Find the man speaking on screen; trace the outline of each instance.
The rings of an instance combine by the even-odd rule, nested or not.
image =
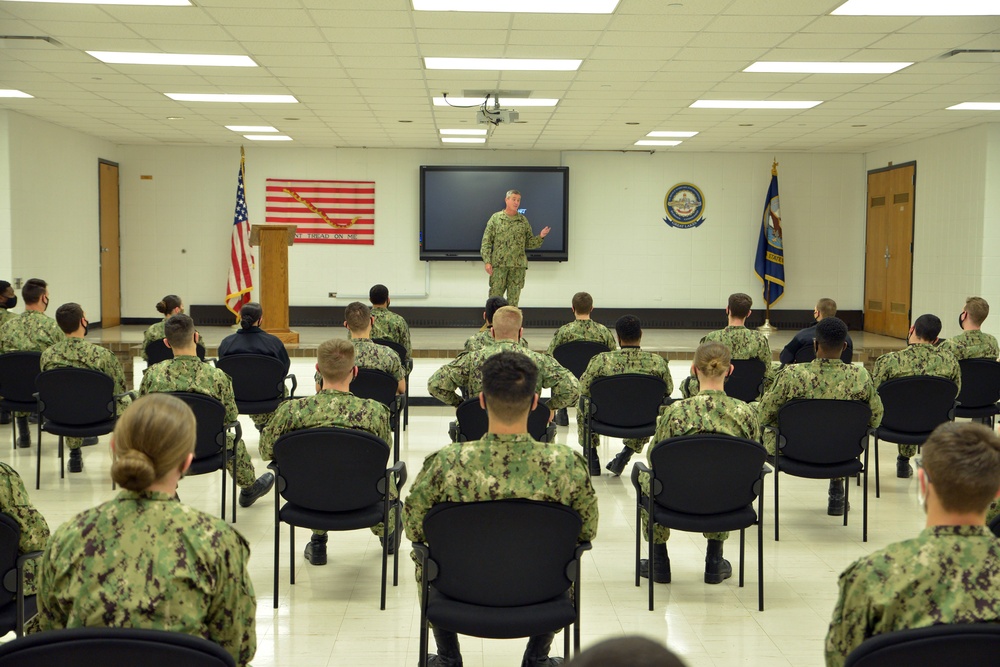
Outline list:
[[[548,226],[542,229],[539,235],[535,237],[527,218],[518,211],[522,196],[518,190],[507,190],[505,201],[506,209],[493,214],[487,223],[480,250],[490,282],[489,297],[505,295],[509,305],[517,306],[524,282],[527,265],[525,250],[538,248],[551,230]]]

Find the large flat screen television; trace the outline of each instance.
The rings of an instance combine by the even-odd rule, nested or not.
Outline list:
[[[525,251],[530,261],[568,261],[568,167],[420,166],[420,260],[481,260],[480,250],[483,233],[490,215],[505,208],[505,193],[512,188],[521,192],[520,210],[528,219],[536,236],[545,226],[552,227],[541,247]]]

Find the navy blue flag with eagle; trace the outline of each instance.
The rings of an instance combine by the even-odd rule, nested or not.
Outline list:
[[[783,246],[777,175],[777,163],[772,168],[772,176],[765,200],[754,268],[756,275],[763,283],[763,299],[769,307],[783,296],[785,286]]]

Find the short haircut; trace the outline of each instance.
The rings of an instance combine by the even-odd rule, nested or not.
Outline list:
[[[988,316],[989,312],[989,305],[987,301],[981,297],[972,296],[966,299],[965,309],[972,323],[978,326],[982,324]],[[0,288],[0,292],[4,291]]]
[[[944,509],[951,512],[984,512],[991,503],[1000,489],[1000,438],[989,428],[981,424],[966,422],[945,422],[934,430],[922,447],[922,465]]]
[[[514,189],[511,189],[506,192],[505,199],[514,195],[521,196],[521,194],[518,190]]]
[[[257,302],[252,301],[243,305],[239,311],[240,323],[241,329],[250,329],[260,321],[262,317],[262,306]]]
[[[521,310],[517,307],[508,305],[498,309],[494,315],[493,322],[494,338],[499,339],[504,339],[519,340],[518,334],[522,326],[523,318]]]
[[[753,302],[752,298],[748,295],[744,293],[734,293],[729,296],[728,301],[728,308],[730,316],[740,319],[745,319],[749,315]]]
[[[113,480],[124,488],[133,491],[142,491],[171,471],[179,469],[189,454],[194,452],[196,439],[196,419],[190,407],[180,399],[167,393],[152,393],[139,398],[128,407],[117,421],[112,438],[114,442],[112,467],[111,471]]]
[[[508,305],[507,299],[502,296],[495,296],[490,298],[486,301],[485,312],[486,319],[489,324],[492,324],[493,318],[497,310]]]
[[[0,280],[0,295],[4,294],[7,290],[11,288],[11,283],[4,280]]]
[[[918,317],[913,325],[915,335],[922,340],[929,341],[935,341],[939,336],[942,326],[940,318],[932,314],[925,314]]]
[[[836,351],[840,351],[847,338],[848,330],[846,325],[841,319],[834,317],[824,317],[816,326],[815,339],[819,346],[827,350]]]
[[[593,298],[588,292],[577,292],[572,299],[572,306],[575,313],[582,315],[590,314],[593,309]]]
[[[832,298],[820,298],[816,305],[816,309],[824,318],[837,316],[837,304]]]
[[[620,342],[625,343],[634,343],[641,340],[642,332],[641,323],[638,317],[631,315],[624,315],[617,320],[615,327]]]
[[[505,351],[488,358],[482,365],[482,388],[488,410],[503,422],[512,422],[524,417],[530,410],[536,387],[538,372],[534,363],[525,355],[517,352]]]
[[[566,663],[567,667],[684,667],[684,662],[663,645],[648,638],[637,636],[626,636],[604,640],[584,650]]]
[[[719,342],[711,341],[699,345],[694,354],[694,364],[698,371],[709,377],[719,377],[728,373],[731,362],[731,353],[727,345]]]
[[[169,316],[174,309],[182,306],[182,301],[180,297],[176,295],[171,294],[165,296],[156,305],[156,310],[165,315]]]
[[[182,348],[195,344],[194,337],[195,328],[193,320],[189,315],[182,313],[178,313],[167,318],[164,328],[164,335],[169,344],[172,349]]]
[[[356,333],[363,332],[371,326],[371,311],[369,307],[361,302],[356,301],[351,303],[345,308],[344,315],[345,321],[351,332]]]
[[[55,318],[58,325],[63,332],[67,334],[75,332],[79,327],[83,318],[83,308],[78,304],[70,302],[62,305],[57,309]]]
[[[376,284],[370,288],[369,297],[370,302],[374,305],[382,305],[387,303],[389,299],[389,293],[387,287],[381,284]]]
[[[26,281],[22,288],[22,296],[23,300],[26,305],[32,305],[38,303],[47,290],[47,282],[41,279],[31,278]]]
[[[318,346],[317,353],[317,364],[319,372],[324,379],[330,381],[339,381],[345,378],[352,370],[355,365],[355,349],[353,344],[348,340],[340,338],[325,341]]]

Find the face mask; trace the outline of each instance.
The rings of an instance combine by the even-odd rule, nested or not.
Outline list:
[[[4,308],[9,309],[14,308],[17,304],[17,296],[12,296],[7,299]]]
[[[41,301],[42,301],[44,307],[46,310],[49,304],[49,299],[47,296],[43,296]]]
[[[958,320],[960,330],[963,330],[963,325],[965,320],[965,316],[966,314],[964,311],[959,315]]]
[[[86,336],[89,330],[89,322],[86,320],[82,320],[82,322],[84,329],[84,336]]]

